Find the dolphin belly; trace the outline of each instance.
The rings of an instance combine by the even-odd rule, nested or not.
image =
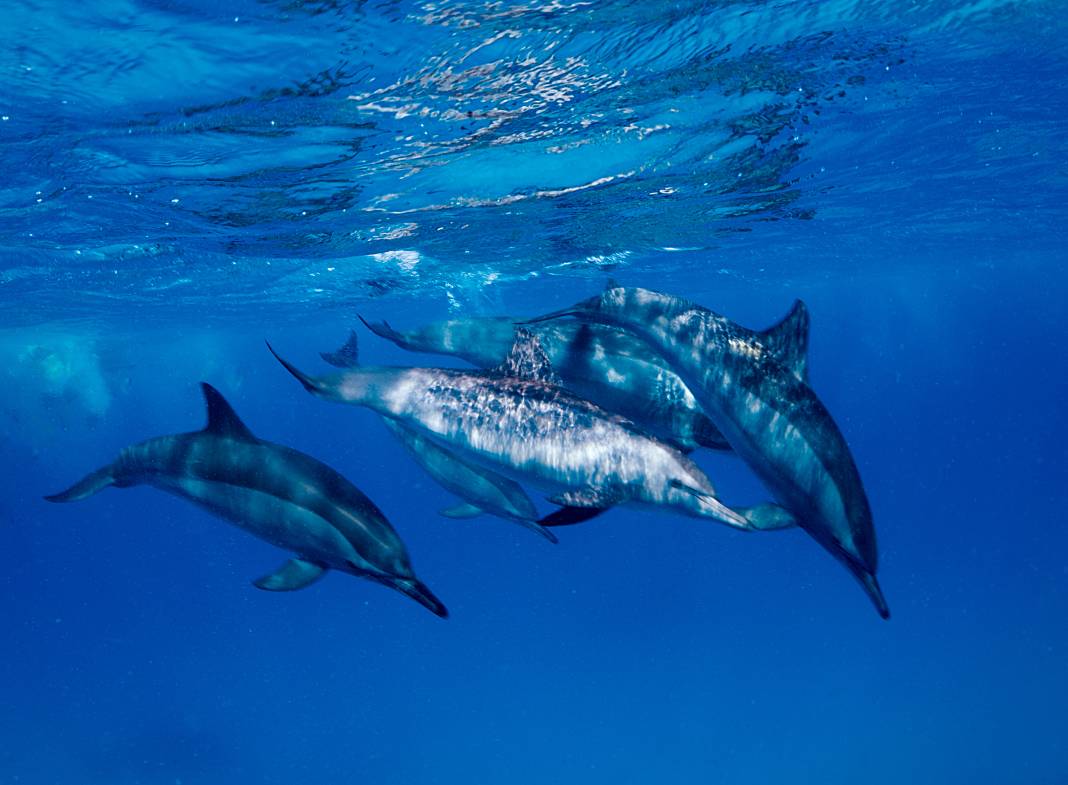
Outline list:
[[[351,564],[370,574],[385,574],[364,559],[340,531],[319,515],[286,499],[259,490],[216,481],[187,477],[156,478],[151,483],[156,487],[191,501],[259,538],[282,549],[341,568]]]

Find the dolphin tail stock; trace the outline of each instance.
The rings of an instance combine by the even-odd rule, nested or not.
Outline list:
[[[448,611],[442,602],[432,593],[428,587],[416,578],[385,578],[381,581],[386,585],[414,599],[437,616],[443,618],[448,618]]]
[[[69,488],[62,492],[44,497],[48,502],[61,503],[78,501],[93,495],[103,489],[116,484],[112,465],[108,465],[91,473]]]
[[[324,392],[322,383],[310,376],[304,373],[280,356],[273,348],[270,343],[265,341],[267,347],[272,354],[286,370],[298,380],[304,386],[306,390],[314,394],[320,394]]]

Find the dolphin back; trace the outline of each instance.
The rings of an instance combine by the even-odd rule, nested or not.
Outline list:
[[[112,465],[108,465],[91,473],[63,492],[43,497],[48,501],[57,503],[78,501],[93,495],[105,488],[117,484]]]

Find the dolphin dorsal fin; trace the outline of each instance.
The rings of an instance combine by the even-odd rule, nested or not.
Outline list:
[[[777,324],[760,333],[761,341],[770,353],[801,380],[807,383],[807,356],[810,319],[808,309],[801,300],[796,300],[790,311]]]
[[[561,381],[554,371],[549,358],[536,335],[523,327],[516,327],[515,340],[509,353],[502,364],[495,369],[500,374],[528,381],[535,381],[558,385]]]
[[[331,365],[341,368],[356,368],[359,364],[358,357],[359,353],[358,348],[358,337],[355,331],[350,331],[350,334],[346,342],[336,352],[326,352],[320,353],[321,358]]]
[[[208,416],[208,422],[203,431],[238,439],[255,440],[254,436],[218,390],[209,384],[202,382],[201,385],[206,404]]]

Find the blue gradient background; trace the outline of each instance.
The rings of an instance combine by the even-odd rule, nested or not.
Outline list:
[[[722,4],[565,7],[493,17],[490,6],[248,3],[221,11],[206,4],[99,3],[73,7],[35,2],[6,10],[0,159],[9,175],[0,195],[0,551],[7,555],[0,577],[0,783],[651,783],[939,783],[1057,785],[1068,781],[1068,528],[1065,217],[1068,59],[1057,4]],[[403,327],[460,314],[541,313],[597,292],[607,276],[684,295],[753,328],[773,324],[798,296],[811,307],[811,382],[846,434],[868,488],[880,544],[880,577],[894,616],[882,623],[850,576],[800,531],[748,536],[678,516],[622,509],[560,532],[559,546],[499,519],[445,520],[435,512],[453,501],[424,475],[370,412],[311,399],[267,354],[264,337],[305,368],[342,340],[359,313]],[[406,541],[418,573],[451,610],[446,622],[383,587],[337,575],[295,594],[260,593],[249,584],[286,556],[184,502],[148,488],[110,490],[74,506],[42,502],[134,441],[201,426],[200,379],[217,385],[257,436],[305,450],[341,471],[376,501]],[[752,503],[767,495],[735,457],[697,453],[727,502]],[[372,78],[429,113],[342,115]],[[455,106],[504,107],[528,107],[481,134],[445,113]],[[364,362],[443,364],[387,345],[360,328]],[[493,73],[442,89],[469,49],[514,30],[462,62],[497,63]],[[348,158],[322,140],[339,131],[368,137]],[[575,144],[592,152],[557,162],[544,147]],[[322,72],[341,73],[338,92],[307,87]],[[433,144],[413,151],[405,137],[421,127]],[[796,80],[815,98],[791,105]],[[413,175],[397,161],[416,155]]]

